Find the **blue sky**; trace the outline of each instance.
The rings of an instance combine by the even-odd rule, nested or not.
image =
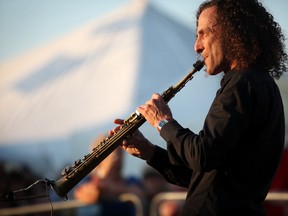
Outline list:
[[[0,0],[0,61],[2,61],[30,50],[44,43],[54,39],[65,33],[72,31],[73,29],[93,20],[102,15],[122,5],[128,4],[132,0],[111,0],[107,1],[99,0],[48,0]],[[151,0],[152,3],[176,19],[184,23],[193,27],[194,23],[194,15],[197,8],[203,0]],[[286,36],[288,39],[288,13],[287,15],[288,4],[288,0],[262,0],[263,5],[271,12],[277,22],[281,25]]]

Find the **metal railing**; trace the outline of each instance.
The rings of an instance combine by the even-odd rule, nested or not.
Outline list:
[[[150,216],[158,216],[158,208],[160,203],[165,200],[173,200],[178,201],[185,200],[187,193],[185,192],[167,192],[163,193],[160,193],[155,196],[152,200],[151,204],[150,205]],[[288,206],[288,192],[269,192],[265,200],[265,202],[282,202],[282,204],[284,204]]]
[[[90,206],[90,205],[85,204],[76,200],[71,200],[69,201],[62,201],[58,202],[37,204],[18,207],[0,209],[0,216],[5,216],[29,214],[37,213],[50,212],[52,211],[52,205],[53,207],[53,212],[58,211],[78,208]],[[160,203],[165,200],[185,200],[186,196],[186,192],[167,192],[163,193],[158,193],[152,200],[150,207],[150,216],[158,216],[158,208]],[[143,216],[143,208],[141,200],[135,195],[130,193],[126,193],[119,196],[119,201],[125,202],[129,201],[134,205],[136,212],[136,216]],[[265,201],[270,202],[280,202],[284,205],[288,205],[288,192],[270,192],[267,196]]]
[[[74,209],[78,208],[92,206],[88,204],[86,204],[77,200],[71,200],[69,201],[62,201],[50,203],[46,203],[36,204],[24,206],[10,208],[6,208],[0,209],[0,216],[12,216],[37,213],[61,211],[62,210]],[[122,202],[130,202],[134,205],[136,214],[136,216],[143,216],[143,207],[140,199],[135,195],[131,193],[124,193],[119,196],[119,201]]]

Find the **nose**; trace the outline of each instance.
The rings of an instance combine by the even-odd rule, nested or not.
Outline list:
[[[201,38],[199,37],[197,37],[194,45],[194,49],[196,53],[202,53],[203,49],[204,49]]]

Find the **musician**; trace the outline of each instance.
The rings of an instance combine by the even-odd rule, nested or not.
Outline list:
[[[189,129],[182,127],[180,122],[173,118],[172,112],[159,94],[153,94],[151,99],[137,109],[154,128],[158,130],[160,135],[167,143],[167,151],[153,144],[138,131],[131,137],[123,141],[122,148],[131,154],[144,160],[162,174],[168,182],[188,188],[187,196],[181,215],[201,215],[210,216],[217,215],[250,216],[265,215],[262,205],[268,191],[279,162],[284,143],[284,115],[282,101],[278,88],[273,78],[280,78],[287,65],[287,56],[284,45],[284,37],[278,24],[273,20],[273,16],[256,0],[209,0],[200,5],[197,14],[197,37],[194,48],[196,52],[203,57],[207,74],[214,75],[224,72],[220,88],[217,93],[204,122],[203,128],[198,134]],[[114,134],[121,126],[117,126],[109,133]],[[116,118],[115,123],[121,125],[124,121]],[[187,113],[187,117],[193,121],[193,113]]]

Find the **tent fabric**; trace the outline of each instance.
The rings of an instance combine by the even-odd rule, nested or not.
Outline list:
[[[178,71],[187,71],[196,59],[193,49],[194,34],[191,30],[183,26],[161,13],[154,7],[143,1],[135,1],[123,7],[58,39],[13,59],[0,63],[0,111],[1,115],[0,122],[0,142],[9,144],[41,140],[49,138],[66,137],[84,128],[97,127],[109,120],[127,113],[138,102],[144,102],[153,91],[162,90],[176,79]]]

